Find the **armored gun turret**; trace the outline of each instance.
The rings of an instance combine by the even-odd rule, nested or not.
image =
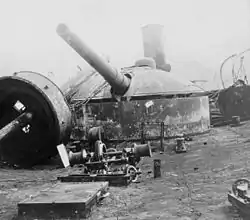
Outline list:
[[[174,135],[181,132],[187,133],[202,132],[209,129],[210,122],[208,97],[202,95],[203,91],[188,80],[182,79],[175,74],[171,73],[169,68],[165,72],[162,67],[158,69],[154,59],[146,58],[136,61],[134,66],[123,68],[120,72],[116,70],[89,47],[74,33],[64,24],[59,24],[57,28],[57,34],[85,60],[90,65],[95,69],[97,74],[88,75],[84,72],[82,76],[89,79],[76,88],[70,101],[72,105],[79,106],[84,109],[84,126],[91,127],[97,121],[109,127],[107,137],[114,139],[137,139],[140,135],[140,124],[145,123],[145,132],[148,137],[159,136],[159,124],[163,121],[168,131],[168,135]],[[102,85],[108,82],[106,86],[101,88],[92,96],[94,85]],[[92,120],[86,120],[89,116]]]

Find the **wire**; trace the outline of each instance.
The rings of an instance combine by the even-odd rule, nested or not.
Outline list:
[[[220,69],[220,77],[223,88],[224,89],[225,89],[225,85],[223,80],[222,71],[225,64],[228,60],[238,55],[236,54],[234,54],[230,56],[225,59],[222,63]]]
[[[80,106],[85,105],[99,93],[109,85],[106,81],[100,85],[97,85],[95,88],[89,95],[86,99],[80,100],[75,102],[73,99],[72,102],[71,106],[74,108],[76,108]]]
[[[242,55],[246,53],[246,52],[250,52],[250,48],[247,49],[237,54],[233,54],[233,55],[229,57],[225,60],[224,61],[221,66],[221,72],[220,72],[222,84],[223,85],[223,89],[224,87],[225,89],[224,84],[222,77],[222,68],[225,62],[229,59],[235,57],[234,61],[233,62],[232,73],[233,83],[236,83],[237,79],[238,81],[240,70],[244,72],[245,72],[245,69],[243,64]],[[240,58],[241,60],[241,65],[236,75],[235,71],[235,67],[236,61]],[[244,81],[248,83],[247,77],[245,73],[244,77]]]
[[[82,80],[75,85],[74,86],[73,88],[68,91],[65,95],[65,96],[69,103],[70,102],[71,102],[72,97],[76,94],[79,89],[79,88],[82,84],[87,82],[90,78],[96,75],[97,75],[99,74],[95,71],[93,71]]]
[[[233,81],[235,85],[240,79],[240,78],[244,77],[244,83],[248,84],[248,81],[245,68],[244,65],[244,57],[243,55],[240,59],[240,66],[237,72],[237,74],[234,74],[233,79],[235,81]]]

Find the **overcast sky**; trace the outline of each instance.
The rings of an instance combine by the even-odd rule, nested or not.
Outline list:
[[[136,59],[140,58],[143,54],[141,30],[141,26],[150,23],[157,23],[165,25],[166,45],[166,54],[168,59],[173,62],[200,61],[204,66],[219,70],[221,61],[227,56],[250,47],[250,0],[141,0],[15,0],[0,0],[0,23],[1,27],[0,44],[0,74],[4,75],[21,70],[31,70],[43,73],[54,72],[53,80],[60,85],[66,81],[70,76],[75,74],[77,64],[83,67],[87,64],[67,45],[57,35],[55,31],[58,23],[64,22],[86,42],[99,53],[108,54],[113,65],[120,67],[133,64]]]

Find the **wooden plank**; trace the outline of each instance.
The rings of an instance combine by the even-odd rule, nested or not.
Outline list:
[[[91,208],[98,200],[101,194],[107,191],[108,186],[108,182],[92,182],[90,183],[58,183],[48,189],[41,191],[35,196],[19,203],[18,204],[18,214],[20,218],[26,219],[43,218],[47,219],[68,218],[86,218],[90,214]]]
[[[75,174],[77,175],[71,175],[63,177],[56,178],[62,182],[93,182],[105,181],[109,182],[109,185],[112,186],[126,186],[130,184],[130,175],[118,174],[113,174],[105,175],[99,174],[95,176],[89,175]]]

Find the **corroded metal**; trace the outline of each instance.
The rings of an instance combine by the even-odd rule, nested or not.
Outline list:
[[[248,85],[245,85],[241,86],[232,86],[220,91],[219,93],[218,100],[217,99],[218,106],[226,121],[227,120],[231,120],[233,115],[234,116],[240,116],[242,119],[250,117],[250,98],[249,100],[250,86]]]
[[[141,124],[144,123],[144,134],[147,140],[156,137],[161,137],[161,122],[164,122],[164,136],[167,137],[175,136],[181,133],[188,134],[201,133],[210,129],[210,118],[208,96],[203,97],[195,97],[171,99],[161,99],[133,100],[128,102],[104,103],[91,103],[87,105],[89,113],[84,116],[92,118],[91,117],[95,116],[94,120],[90,120],[85,124],[86,128],[94,126],[97,122],[102,124],[105,128],[107,139],[140,139],[141,135]]]
[[[71,131],[71,113],[62,93],[58,87],[50,80],[41,74],[28,71],[17,72],[12,76],[0,77],[0,104],[1,108],[0,115],[0,128],[2,128],[11,121],[22,114],[13,107],[17,101],[21,102],[25,107],[25,112],[31,112],[34,116],[29,123],[30,127],[29,132],[25,132],[21,129],[18,129],[10,134],[9,137],[4,139],[1,143],[0,151],[1,159],[7,161],[11,164],[16,164],[24,166],[29,166],[39,162],[57,154],[56,146],[61,143],[67,143],[69,139]]]
[[[82,75],[87,80],[79,79],[83,83],[74,88],[70,99],[72,106],[84,109],[81,117],[77,121],[78,125],[82,127],[83,133],[77,135],[80,136],[86,134],[88,129],[94,126],[103,125],[108,134],[107,139],[139,139],[141,135],[140,128],[141,124],[145,123],[145,132],[147,137],[160,136],[160,123],[164,122],[165,126],[164,131],[166,136],[174,136],[175,133],[191,133],[202,132],[208,130],[210,124],[208,98],[201,95],[203,91],[191,82],[180,77],[176,74],[147,66],[135,66],[123,68],[120,73],[114,71],[110,66],[88,47],[73,33],[64,25],[62,24],[57,27],[57,33],[84,59],[101,75],[91,73]],[[120,97],[115,96],[111,91],[119,92]],[[105,86],[105,79],[110,84]],[[191,97],[194,93],[196,97]]]

